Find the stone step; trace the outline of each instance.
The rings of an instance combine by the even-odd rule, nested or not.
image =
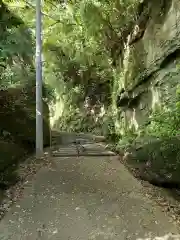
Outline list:
[[[54,157],[69,157],[73,156],[71,157],[76,156],[88,156],[86,157],[95,156],[116,156],[116,154],[112,152],[80,152],[79,154],[76,152],[77,153],[73,152],[75,153],[71,152],[67,152],[69,153],[65,152],[64,153],[62,152],[52,152],[51,156]]]
[[[107,150],[102,146],[95,145],[93,146],[89,146],[88,144],[88,148],[86,145],[80,146],[71,145],[67,146],[62,146],[51,148],[51,152],[52,156],[78,156],[76,155],[81,156],[115,156],[116,154],[112,152]]]

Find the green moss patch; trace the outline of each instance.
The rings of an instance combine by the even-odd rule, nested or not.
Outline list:
[[[180,173],[180,138],[172,137],[172,138],[154,141],[145,145],[138,149],[133,151],[132,155],[128,156],[126,160],[126,164],[131,168],[136,168],[138,171],[140,179],[146,180],[157,185],[166,185],[170,187],[175,187],[173,186],[180,187],[180,177],[179,179]]]

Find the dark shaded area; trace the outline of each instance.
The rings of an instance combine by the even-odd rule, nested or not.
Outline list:
[[[170,54],[161,62],[160,67],[160,68],[164,68],[169,64],[172,62],[174,62],[180,55],[180,49],[176,49],[175,51]]]
[[[0,161],[0,171],[1,175],[0,180],[0,188],[3,184],[8,185],[7,182],[17,181],[13,172],[16,168],[16,164],[20,161],[23,161],[25,157],[29,154],[34,152],[35,147],[36,129],[35,106],[36,108],[35,99],[35,93],[32,89],[20,88],[16,89],[11,88],[11,89],[0,91],[0,128],[1,132],[0,143],[0,154],[1,152]],[[44,101],[44,123],[44,146],[49,146],[50,142],[49,112],[48,106]]]
[[[141,94],[137,96],[129,101],[128,107],[132,109],[133,108],[137,107],[139,105],[141,97]]]
[[[20,24],[24,25],[24,24],[23,20],[19,17],[13,14],[8,8],[6,4],[4,4],[2,0],[0,0],[0,11],[1,27],[1,31],[5,31],[8,28],[10,28],[14,26],[16,27],[22,25]]]
[[[116,106],[119,107],[121,107],[128,106],[130,99],[130,98],[127,92],[124,92],[124,88],[123,91],[119,94],[121,95],[117,96],[116,102]]]
[[[132,109],[133,108],[137,107],[139,105],[142,93],[134,97],[130,97],[132,96],[127,92],[124,92],[124,89],[122,93],[121,91],[121,94],[117,97],[116,102],[116,106],[119,107],[124,107]]]

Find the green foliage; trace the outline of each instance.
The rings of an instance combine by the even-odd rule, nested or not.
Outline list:
[[[26,82],[34,77],[34,72],[32,72],[33,64],[34,47],[32,39],[32,35],[29,31],[23,20],[9,9],[7,4],[2,3],[0,9],[1,13],[0,17],[1,25],[0,53],[0,66],[1,70],[0,75],[0,88],[2,89],[10,87],[21,84]],[[4,2],[7,3],[9,1]]]
[[[151,118],[150,116],[151,123],[147,128],[146,130],[149,135],[160,137],[168,137],[175,136],[180,134],[180,87],[178,87],[177,90],[177,94],[176,101],[175,103],[167,102],[162,106],[160,108],[153,112]]]
[[[133,129],[134,128],[128,129],[124,128],[124,132],[122,140],[121,137],[118,142],[118,147],[124,148],[128,148],[133,146],[135,147],[144,145],[145,143],[149,143],[154,141],[156,139],[161,139],[168,138],[180,135],[180,87],[177,87],[177,92],[176,101],[174,102],[168,101],[164,102],[161,106],[157,106],[155,110],[152,110],[152,112],[147,122],[143,125],[137,130]]]

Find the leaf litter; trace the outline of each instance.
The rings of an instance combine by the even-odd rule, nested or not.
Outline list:
[[[48,152],[45,152],[43,157],[38,159],[33,155],[28,158],[24,162],[19,164],[17,167],[16,173],[18,176],[20,180],[15,184],[9,187],[7,190],[0,192],[0,221],[9,210],[13,203],[18,202],[16,201],[22,197],[24,187],[33,177],[41,168],[45,166],[53,170],[55,169],[55,167],[51,157],[50,156]],[[17,207],[21,207],[18,204]]]

